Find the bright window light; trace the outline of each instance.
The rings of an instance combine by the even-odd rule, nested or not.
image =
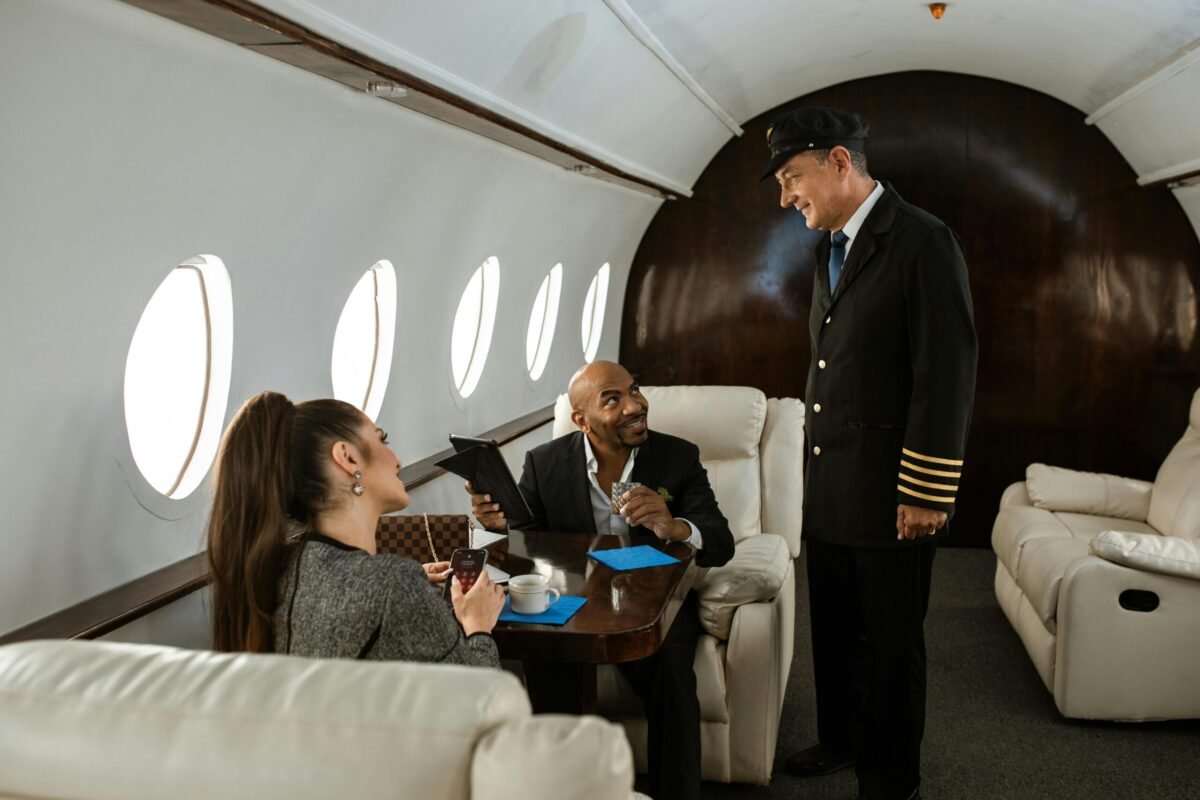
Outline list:
[[[228,272],[219,257],[202,255],[182,263],[167,275],[148,303],[135,330],[127,356],[124,387],[125,416],[132,454],[137,467],[153,488],[167,497],[181,499],[192,493],[205,476],[215,456],[223,426],[229,390],[233,336],[231,287]]]
[[[544,372],[554,335],[561,291],[563,266],[559,263],[555,265],[544,279],[536,296],[530,316],[527,332],[526,347],[527,369],[532,380],[537,381]]]
[[[395,270],[389,261],[382,259],[364,273],[346,300],[336,329],[333,346],[331,371],[334,397],[357,406],[373,421],[377,419],[389,380],[395,332],[397,297]]]
[[[601,338],[609,283],[610,265],[606,263],[601,266],[589,287],[584,304],[581,326],[582,341],[585,359],[589,363],[595,359]]]
[[[499,282],[499,264],[497,258],[489,257],[474,273],[462,295],[456,314],[452,331],[451,348],[452,371],[456,387],[463,399],[469,397],[477,386],[484,367],[491,342],[498,298]]]

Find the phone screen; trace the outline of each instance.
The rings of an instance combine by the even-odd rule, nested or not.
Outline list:
[[[451,560],[451,569],[454,576],[458,578],[463,592],[468,592],[485,568],[487,557],[487,550],[477,549],[460,548],[453,552]]]

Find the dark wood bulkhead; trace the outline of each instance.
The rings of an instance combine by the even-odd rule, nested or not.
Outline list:
[[[1153,480],[1156,467],[1183,431],[1192,394],[1200,384],[1196,286],[1200,280],[1200,243],[1179,204],[1165,186],[1138,187],[1135,173],[1101,132],[1085,124],[1081,111],[1033,90],[991,79],[938,72],[908,72],[852,81],[797,99],[745,123],[745,135],[726,144],[699,178],[693,198],[664,204],[648,228],[634,259],[626,292],[620,358],[646,384],[716,384],[757,386],[771,396],[802,396],[810,355],[806,330],[818,233],[809,231],[798,211],[780,209],[775,181],[756,182],[766,162],[765,129],[780,111],[803,105],[829,105],[864,113],[872,126],[867,152],[873,177],[891,182],[903,197],[946,221],[964,241],[980,342],[980,361],[973,421],[953,537],[946,543],[986,547],[1000,494],[1032,461]]]

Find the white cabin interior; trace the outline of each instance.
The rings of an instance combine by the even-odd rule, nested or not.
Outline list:
[[[899,73],[936,72],[1000,81],[1049,97],[1077,112],[1079,131],[1097,130],[1126,163],[1130,190],[1169,196],[1187,247],[1159,264],[1151,243],[1138,269],[1171,271],[1149,298],[1123,297],[1151,328],[1169,317],[1171,394],[1154,394],[1137,426],[1151,445],[1132,462],[1145,481],[1184,427],[1187,402],[1200,383],[1196,282],[1200,277],[1200,3],[1195,0],[957,0],[935,21],[925,3],[893,0],[817,3],[810,0],[562,0],[508,3],[352,0],[0,0],[0,440],[0,547],[0,635],[13,633],[201,553],[211,496],[207,477],[219,433],[246,397],[268,388],[301,399],[334,395],[334,354],[344,307],[364,276],[394,284],[394,323],[345,329],[346,343],[375,338],[371,403],[406,466],[445,450],[447,433],[478,434],[551,406],[584,359],[628,357],[622,332],[651,299],[631,277],[645,235],[661,212],[695,202],[698,182],[719,156],[744,142],[762,157],[761,117],[817,91]],[[229,297],[223,317],[204,318],[215,336],[204,399],[168,368],[177,354],[150,332],[138,387],[130,388],[131,345],[152,297],[177,266],[204,263],[212,304]],[[201,648],[209,645],[204,591],[196,591],[103,634],[108,639]],[[170,498],[144,473],[150,450],[171,438],[194,458],[191,490]],[[416,487],[410,512],[468,512],[460,481],[443,475]],[[452,363],[456,314],[466,306],[484,331],[463,333],[477,384],[463,397],[464,366]],[[159,420],[130,420],[140,403],[176,389],[192,400]],[[1151,371],[1165,339],[1130,336],[1124,346]],[[515,472],[526,449],[551,437],[541,424],[504,446]],[[1021,407],[996,402],[980,412],[1033,433]],[[1121,463],[1086,463],[1088,427],[1067,466],[1109,472]],[[1006,164],[1016,190],[1036,194],[1039,176]],[[1075,273],[1082,293],[1095,295],[1104,266]],[[349,369],[346,392],[362,391],[361,365]],[[687,304],[670,308],[674,329],[686,329]],[[543,335],[540,375],[531,376],[530,355]],[[981,499],[981,516],[995,515],[998,492]],[[192,324],[166,310],[161,330]],[[762,185],[764,208],[774,204],[774,186]],[[1021,248],[1022,232],[1013,230],[1004,247]],[[1046,131],[1028,128],[1030,149]],[[1177,740],[1175,753],[1200,754]]]

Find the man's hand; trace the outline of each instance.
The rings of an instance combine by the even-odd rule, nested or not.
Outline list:
[[[931,535],[944,526],[947,520],[946,512],[922,507],[903,504],[898,504],[896,525],[898,534],[897,538],[901,540],[905,539],[912,540]]]
[[[665,499],[656,492],[644,486],[639,486],[625,493],[622,497],[621,515],[625,517],[630,527],[643,526],[651,529],[658,538],[667,541],[685,541],[691,534],[691,530],[686,523],[675,519],[668,508]]]
[[[490,495],[476,493],[471,482],[467,481],[464,488],[471,497],[472,509],[475,517],[484,528],[490,531],[501,532],[508,530],[508,524],[504,514],[498,503],[493,503]]]

